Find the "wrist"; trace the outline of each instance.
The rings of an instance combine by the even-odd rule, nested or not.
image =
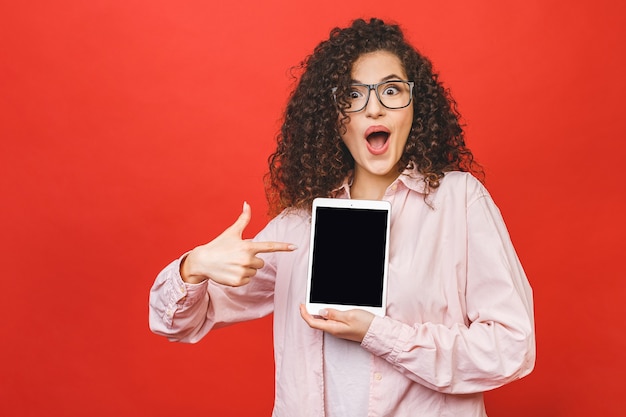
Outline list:
[[[197,284],[203,282],[208,278],[194,274],[191,266],[190,257],[193,251],[191,251],[182,258],[180,264],[179,270],[181,278],[186,283],[193,284]]]

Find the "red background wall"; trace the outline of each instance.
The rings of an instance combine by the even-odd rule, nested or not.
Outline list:
[[[173,344],[148,332],[147,293],[158,270],[182,252],[217,235],[237,217],[244,198],[252,204],[254,216],[247,235],[252,236],[267,220],[261,179],[291,83],[287,72],[337,25],[345,25],[355,17],[375,15],[402,23],[410,40],[431,58],[457,99],[467,124],[468,143],[487,170],[487,185],[502,210],[514,242],[535,291],[538,355],[536,371],[525,379],[487,394],[489,416],[623,416],[622,378],[626,369],[624,254],[625,173],[624,80],[625,6],[610,0],[501,2],[320,0],[308,3],[246,0],[237,2],[114,0],[109,1],[39,0],[0,4],[0,221],[1,291],[0,415],[7,416],[170,416],[177,412],[224,416],[269,416],[274,393],[270,319],[218,331],[196,345]]]

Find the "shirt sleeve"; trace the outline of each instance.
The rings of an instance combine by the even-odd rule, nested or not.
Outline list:
[[[465,322],[450,326],[430,322],[409,324],[386,317],[375,317],[362,343],[364,348],[388,361],[397,370],[412,380],[437,391],[456,394],[481,392],[492,389],[527,375],[534,368],[535,354],[534,321],[531,288],[514,249],[499,210],[486,192],[467,204],[467,272],[465,294],[467,316]]]
[[[194,342],[200,339],[205,333],[202,325],[208,308],[209,298],[207,290],[208,286],[208,280],[198,284],[185,283],[180,276],[179,267],[184,256],[171,263],[159,273],[150,291],[149,308],[149,322],[150,328],[154,333],[165,336],[172,341],[181,341]]]
[[[249,284],[239,287],[232,287],[221,285],[209,280],[196,284],[185,283],[180,276],[180,263],[184,256],[172,262],[159,273],[150,291],[149,310],[149,328],[155,333],[166,337],[172,341],[194,343],[200,340],[211,330],[239,322],[260,318],[273,312],[273,299],[276,268],[274,254],[268,253],[256,255],[264,259],[265,265],[256,274]],[[271,240],[272,222],[253,240]]]

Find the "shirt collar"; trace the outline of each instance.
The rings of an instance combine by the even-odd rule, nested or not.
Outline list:
[[[407,167],[387,189],[387,193],[394,193],[390,190],[397,190],[397,185],[401,183],[409,189],[421,194],[426,194],[426,184],[423,175],[417,171],[416,167]],[[350,198],[350,190],[353,180],[353,170],[346,177],[340,186],[334,189],[330,194],[335,198]]]

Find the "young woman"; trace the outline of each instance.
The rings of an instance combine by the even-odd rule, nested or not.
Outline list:
[[[213,329],[273,313],[276,380],[275,417],[310,416],[486,416],[482,393],[527,375],[534,366],[535,353],[532,293],[497,207],[479,180],[482,173],[464,142],[454,103],[433,73],[430,62],[406,42],[399,27],[376,20],[357,20],[348,28],[334,30],[303,63],[300,80],[287,106],[276,152],[271,156],[267,198],[276,217],[251,241],[241,239],[252,212],[246,203],[238,220],[213,241],[197,247],[169,265],[158,275],[150,296],[150,324],[153,331],[175,341],[196,342]],[[327,309],[312,317],[304,308],[312,200],[317,197],[389,200],[392,206],[387,315],[381,318],[363,310],[338,311]]]

